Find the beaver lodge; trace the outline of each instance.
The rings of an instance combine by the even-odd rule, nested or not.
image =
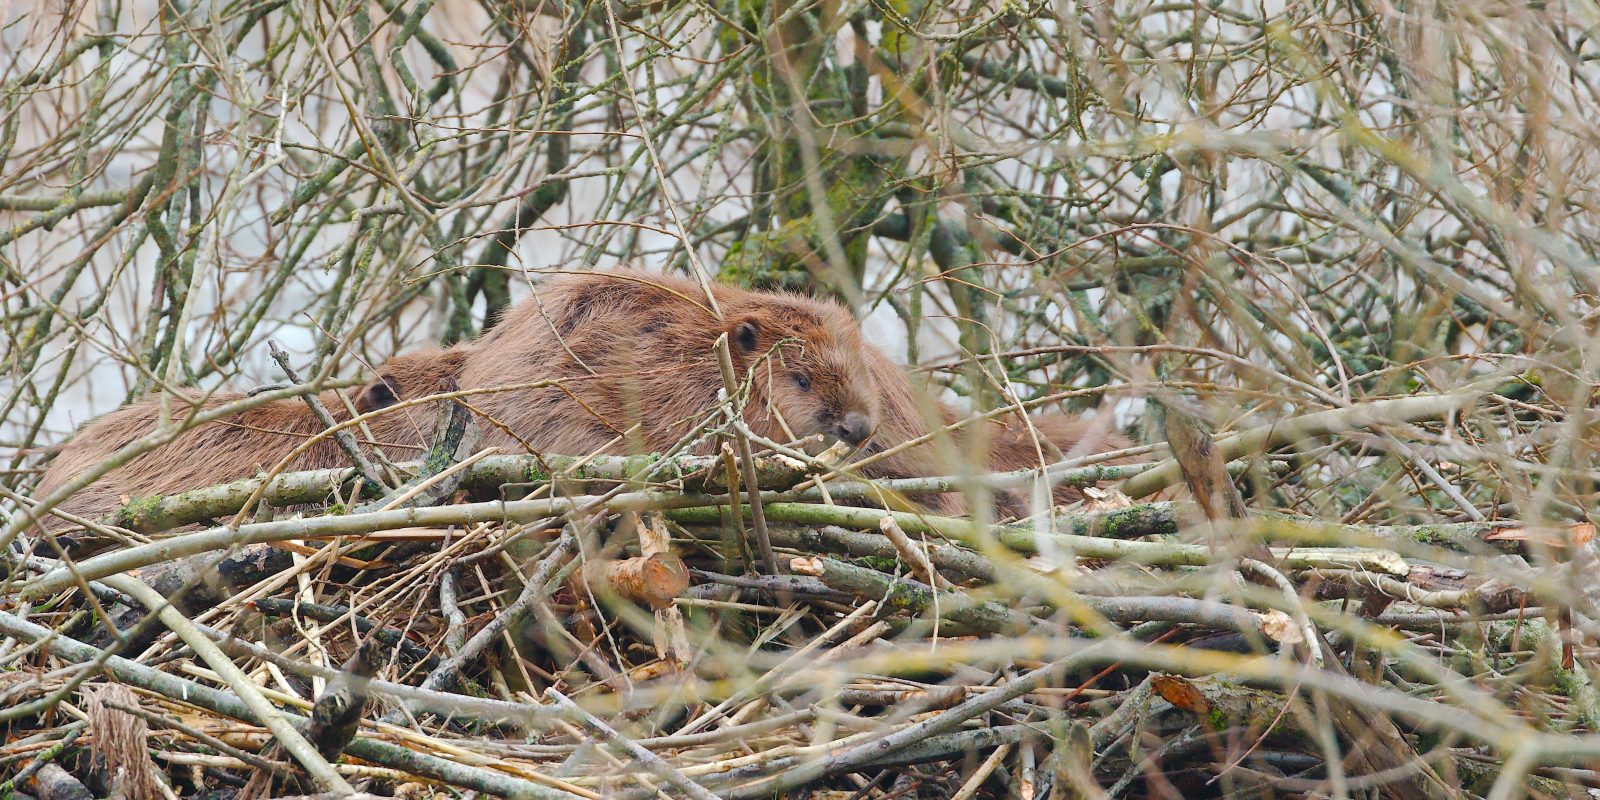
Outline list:
[[[804,789],[839,798],[871,792],[970,797],[994,785],[1070,793],[1137,782],[1147,765],[1139,736],[1168,736],[1167,763],[1207,763],[1226,742],[1251,741],[1254,751],[1234,754],[1246,785],[1273,771],[1310,769],[1318,730],[1309,703],[1340,709],[1332,735],[1362,742],[1363,771],[1401,769],[1417,746],[1389,716],[1467,720],[1474,711],[1407,692],[1384,697],[1386,715],[1372,710],[1366,662],[1349,663],[1334,646],[1403,636],[1422,648],[1467,626],[1559,659],[1577,657],[1562,617],[1530,590],[1441,565],[1466,552],[1582,548],[1590,531],[1579,526],[1531,530],[1489,521],[1398,526],[1340,525],[1284,514],[1195,522],[1195,502],[1136,502],[1207,466],[1105,453],[1054,466],[1045,479],[1090,489],[1078,504],[998,526],[922,512],[913,500],[959,478],[854,481],[835,455],[751,448],[750,456],[538,457],[472,453],[475,422],[459,403],[442,404],[426,459],[390,469],[388,487],[350,467],[283,474],[128,502],[106,517],[53,537],[72,551],[68,560],[37,556],[8,589],[14,607],[0,614],[9,663],[41,666],[4,672],[5,715],[21,726],[2,752],[42,798],[99,785],[149,797],[189,791],[257,797],[325,793],[344,784],[417,796],[464,792],[514,798],[767,797]],[[1379,660],[1390,681],[1419,686],[1435,663]],[[1456,749],[1447,761],[1462,779],[1489,780],[1494,766]],[[1218,466],[1257,434],[1249,431],[1215,442]],[[1546,706],[1553,719],[1584,725],[1576,699]],[[1346,427],[1338,414],[1300,420],[1301,433]],[[98,664],[114,682],[91,690],[80,664]],[[1040,473],[991,475],[986,485],[1026,485]],[[1233,562],[1244,578],[1217,584],[1216,566]],[[1258,469],[1287,478],[1294,465],[1267,459]],[[1419,413],[1373,403],[1364,413]],[[892,496],[901,511],[866,506]],[[1289,678],[1303,694],[1277,690]]]

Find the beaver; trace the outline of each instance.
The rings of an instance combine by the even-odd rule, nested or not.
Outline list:
[[[480,419],[481,443],[501,451],[573,454],[662,452],[678,445],[717,404],[725,383],[713,346],[725,334],[737,377],[751,384],[743,420],[755,434],[779,442],[821,434],[876,454],[928,433],[930,417],[946,425],[959,416],[952,409],[921,397],[903,369],[863,339],[852,313],[835,302],[794,294],[751,291],[713,284],[714,307],[694,281],[652,273],[620,271],[555,274],[508,311],[496,326],[475,342],[399,355],[378,369],[376,377],[351,395],[354,408],[362,414],[435,393],[448,378],[464,389],[513,387],[464,398]],[[86,517],[100,517],[128,497],[156,496],[244,478],[274,466],[322,426],[300,400],[283,400],[196,427],[165,447],[139,456],[63,503],[62,510]],[[145,399],[89,423],[62,449],[41,480],[38,493],[45,494],[154,428],[158,401]],[[871,478],[920,477],[958,472],[956,454],[973,446],[970,433],[885,456],[861,470]],[[1039,466],[1039,453],[1027,427],[1016,419],[989,423],[978,435],[987,442],[989,469],[1005,471]],[[369,445],[410,449],[401,461],[420,450],[432,427],[432,410],[413,404],[368,421]],[[1128,446],[1121,436],[1063,416],[1031,418],[1032,427],[1061,452],[1080,454]],[[345,456],[331,440],[322,440],[290,462],[288,470],[317,469],[345,465]],[[924,499],[932,512],[956,513],[964,509],[959,495],[939,495]],[[340,421],[350,418],[337,394],[328,391],[321,399]],[[702,437],[689,449],[705,455],[718,445],[713,437]],[[239,394],[216,393],[205,401],[204,408],[236,400]],[[1077,496],[1064,486],[1055,495],[1060,502]],[[1000,510],[1018,512],[1020,497]]]

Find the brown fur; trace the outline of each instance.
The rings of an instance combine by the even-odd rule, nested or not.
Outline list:
[[[862,471],[871,478],[894,478],[960,474],[974,463],[985,463],[990,471],[1007,472],[1041,467],[1056,460],[1055,455],[1077,457],[1129,447],[1132,442],[1108,426],[1055,414],[1031,416],[1026,424],[1013,413],[988,423],[969,424],[961,429],[867,466]],[[955,423],[963,416],[945,404],[932,400],[908,379],[902,367],[875,348],[870,348],[869,359],[881,396],[883,414],[877,434],[866,450],[876,453],[928,434],[930,418],[942,426]],[[1028,513],[1028,499],[1025,492],[997,492],[995,509],[1002,516],[1021,516]],[[925,499],[932,510],[944,513],[963,513],[966,509],[959,494]],[[1082,496],[1075,487],[1059,486],[1052,492],[1055,503],[1071,503]],[[1034,432],[1043,440],[1036,445]]]
[[[739,377],[755,369],[752,396],[744,415],[747,425],[763,436],[788,441],[773,411],[781,415],[795,435],[837,434],[851,413],[877,419],[879,398],[864,356],[867,350],[849,312],[838,305],[799,296],[749,292],[724,286],[713,287],[723,320],[714,318],[698,285],[682,279],[632,272],[557,276],[539,287],[536,297],[514,306],[498,326],[472,347],[459,379],[461,387],[504,386],[561,378],[563,385],[492,394],[473,402],[474,407],[539,449],[576,455],[595,451],[637,424],[631,441],[608,452],[659,452],[672,446],[713,408],[724,383],[712,346],[726,332]],[[516,445],[504,432],[485,427],[485,443],[509,447]],[[807,392],[796,383],[802,375],[812,384]],[[702,453],[716,445],[703,443]]]
[[[468,389],[558,381],[559,385],[522,388],[466,398],[485,417],[482,442],[508,452],[522,452],[525,446],[548,453],[587,454],[610,444],[609,453],[662,451],[676,444],[715,404],[724,380],[712,350],[716,338],[727,332],[738,376],[755,375],[743,419],[759,435],[780,441],[822,433],[858,442],[870,433],[863,451],[874,453],[928,433],[927,419],[953,421],[955,412],[920,395],[901,368],[863,340],[850,312],[837,304],[796,295],[753,292],[719,285],[713,291],[723,319],[714,317],[698,284],[639,271],[554,276],[508,313],[499,325],[478,342],[399,356],[383,366],[374,381],[352,395],[355,407],[363,413],[436,392],[447,377]],[[248,477],[275,464],[320,427],[301,401],[280,401],[188,432],[171,445],[141,456],[74,497],[62,510],[97,517],[118,505],[122,496],[147,497]],[[960,455],[986,440],[991,470],[1012,470],[1040,466],[1039,454],[1020,419],[987,424],[979,435],[947,436],[867,466],[870,478],[915,477],[959,472]],[[158,405],[149,399],[113,412],[83,428],[52,463],[38,489],[44,494],[153,428]],[[1127,446],[1115,432],[1098,433],[1078,420],[1048,415],[1032,420],[1041,435],[1062,452],[1081,454]],[[433,417],[429,409],[413,406],[368,422],[379,444],[418,447],[425,439]],[[288,465],[294,470],[342,466],[345,457],[326,439]],[[952,513],[963,508],[958,497],[948,496],[932,501],[933,509]],[[349,418],[331,391],[321,398],[339,420]],[[206,403],[214,406],[240,396],[220,393]],[[1001,509],[1014,514],[1022,509],[1012,497]],[[708,440],[695,448],[704,454],[716,445]],[[1059,501],[1075,497],[1071,490],[1057,490]]]

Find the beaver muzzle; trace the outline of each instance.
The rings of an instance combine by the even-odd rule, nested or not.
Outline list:
[[[868,415],[860,412],[848,412],[831,433],[852,446],[861,446],[872,434],[875,426]]]

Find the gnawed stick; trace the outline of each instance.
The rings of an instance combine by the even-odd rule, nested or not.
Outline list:
[[[654,610],[657,626],[653,636],[656,649],[661,657],[681,667],[689,662],[693,655],[693,649],[689,643],[681,610],[674,604]],[[660,554],[670,555],[670,534],[663,516],[655,511],[641,515],[639,528],[641,553],[648,558]],[[688,587],[688,571],[685,566],[681,572],[682,586],[672,593],[674,597],[681,595]]]
[[[623,599],[657,610],[671,608],[673,600],[689,586],[689,571],[682,561],[670,553],[656,552],[647,556],[611,561],[591,561],[584,564],[580,573],[583,584],[597,595],[613,594]]]

